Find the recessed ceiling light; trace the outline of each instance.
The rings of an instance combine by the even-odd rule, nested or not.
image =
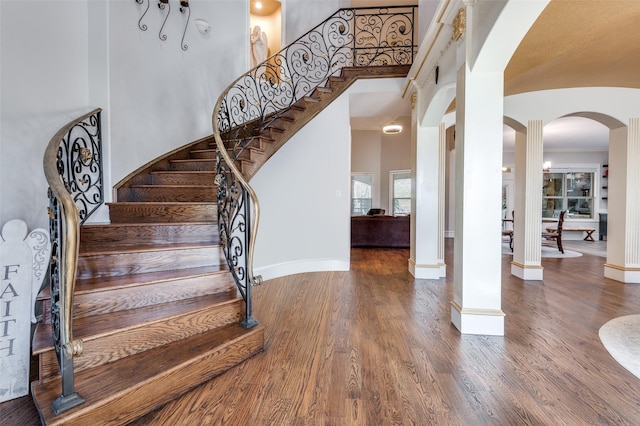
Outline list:
[[[263,6],[261,2],[259,1],[255,3],[255,7],[258,9],[262,9]]]

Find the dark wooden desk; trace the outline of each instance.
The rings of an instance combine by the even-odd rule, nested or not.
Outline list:
[[[410,247],[410,216],[351,216],[351,247]]]

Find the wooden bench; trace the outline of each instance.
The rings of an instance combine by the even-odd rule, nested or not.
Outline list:
[[[597,230],[593,228],[563,228],[563,232],[586,232],[586,235],[583,240],[588,241],[594,241],[592,234]],[[549,227],[550,228],[546,228],[548,232],[555,232],[557,228],[553,228]]]

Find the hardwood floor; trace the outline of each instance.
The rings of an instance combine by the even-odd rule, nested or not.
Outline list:
[[[407,271],[408,249],[352,249],[351,272],[308,273],[270,280],[255,289],[255,315],[266,327],[265,351],[137,421],[134,425],[386,425],[390,424],[451,425],[583,425],[587,424],[640,425],[640,380],[614,361],[598,339],[598,330],[608,319],[640,312],[640,286],[620,283],[603,278],[604,258],[590,255],[567,259],[543,259],[545,282],[519,280],[509,274],[510,255],[503,255],[503,309],[506,314],[504,337],[461,335],[450,323],[450,305],[453,277],[452,240],[447,240],[447,280],[414,280]],[[0,405],[0,423],[11,425],[34,424],[33,412],[14,401]]]

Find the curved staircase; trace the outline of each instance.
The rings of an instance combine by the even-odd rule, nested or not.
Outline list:
[[[239,325],[244,315],[244,304],[220,250],[217,228],[217,210],[213,177],[215,148],[212,138],[206,138],[168,155],[130,176],[117,190],[118,202],[109,203],[111,223],[81,226],[78,266],[73,309],[74,337],[83,341],[82,355],[74,358],[75,390],[86,400],[83,404],[56,415],[50,406],[59,395],[61,386],[57,360],[51,336],[49,288],[38,297],[46,310],[34,336],[33,353],[39,357],[39,381],[32,384],[32,395],[45,424],[124,424],[131,421],[261,351],[264,344],[264,328],[259,325],[248,330]]]
[[[222,94],[214,111],[214,134],[175,150],[138,169],[115,187],[115,202],[109,204],[110,224],[81,225],[75,285],[59,286],[61,294],[66,287],[72,289],[71,332],[63,333],[62,314],[50,311],[50,299],[56,307],[67,299],[46,289],[37,297],[45,310],[34,337],[33,350],[39,361],[39,379],[32,383],[32,396],[44,424],[87,425],[127,424],[263,350],[265,329],[250,318],[251,306],[250,287],[255,283],[251,268],[238,267],[233,240],[239,228],[245,229],[249,219],[239,227],[232,217],[239,209],[239,192],[247,191],[245,184],[280,147],[359,78],[405,77],[416,49],[411,36],[403,44],[381,41],[380,46],[342,46],[340,51],[354,52],[354,58],[372,57],[370,65],[338,66],[334,61],[319,85],[280,109],[253,118],[225,116],[227,128],[223,131],[215,124],[226,92]],[[347,30],[345,16],[358,19],[354,9],[344,9],[318,27],[330,26],[344,38]],[[393,26],[395,32],[412,33],[414,28],[405,25],[413,20],[414,7],[410,6],[393,13],[387,8],[380,9],[389,17],[401,17],[406,24]],[[58,350],[61,355],[73,345],[70,361],[60,362],[51,336],[61,336]],[[275,88],[280,83],[265,80],[264,75],[251,80]],[[386,62],[393,52],[405,61],[391,66]],[[301,37],[298,49],[308,49],[310,44]],[[58,400],[72,400],[61,409]],[[301,57],[306,64],[312,62],[304,52]],[[251,212],[250,199],[242,207]],[[251,258],[252,247],[248,247],[245,256]],[[221,170],[221,163],[232,164]],[[373,16],[366,8],[364,16]],[[245,107],[237,109],[243,115]]]

